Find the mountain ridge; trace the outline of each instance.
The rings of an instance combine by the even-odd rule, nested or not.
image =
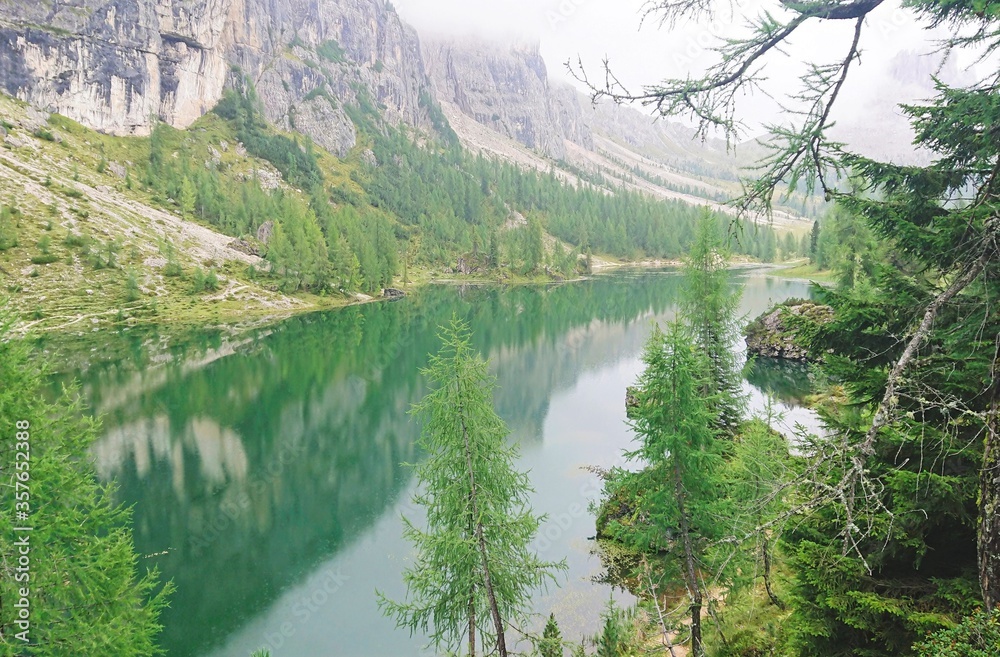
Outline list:
[[[696,191],[706,177],[725,181],[726,195],[738,194],[738,160],[716,141],[694,142],[693,131],[630,108],[603,104],[593,106],[585,95],[566,83],[551,82],[537,45],[420,37],[385,0],[304,1],[300,0],[43,0],[32,4],[0,0],[0,85],[10,95],[42,109],[64,115],[98,131],[119,135],[147,135],[156,119],[182,130],[214,107],[226,89],[241,89],[250,81],[262,103],[264,117],[278,129],[302,134],[341,158],[358,143],[358,128],[345,107],[373,104],[387,125],[404,124],[424,133],[439,130],[431,116],[433,104],[450,103],[482,125],[551,159],[556,167],[571,159],[567,141],[596,154],[595,137],[603,136],[670,169],[695,176],[684,185]],[[721,200],[714,191],[706,200]]]

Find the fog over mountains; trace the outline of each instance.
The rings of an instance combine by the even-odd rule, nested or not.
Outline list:
[[[343,157],[357,142],[358,130],[344,109],[370,101],[387,123],[432,132],[431,108],[440,105],[465,147],[542,170],[556,168],[565,179],[577,182],[581,174],[602,176],[611,182],[666,197],[718,202],[738,192],[738,171],[761,151],[752,140],[730,152],[720,140],[693,140],[693,131],[680,122],[656,120],[643,110],[589,102],[590,98],[565,82],[555,81],[537,41],[503,42],[463,37],[419,36],[385,0],[81,0],[26,3],[0,0],[0,85],[9,94],[48,111],[59,112],[90,127],[113,134],[147,134],[154,118],[183,129],[212,108],[227,87],[239,87],[245,75],[259,94],[267,119],[280,129],[300,132],[330,152]],[[889,84],[853,103],[864,106],[839,128],[838,136],[867,154],[898,159],[912,156],[908,128],[892,98],[916,98],[929,89],[932,72],[949,81],[963,78],[953,61],[940,68],[938,59],[904,51],[891,60]]]

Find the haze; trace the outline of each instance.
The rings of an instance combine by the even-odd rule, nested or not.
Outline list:
[[[552,79],[574,82],[564,64],[581,58],[589,75],[601,78],[602,60],[607,56],[618,78],[633,91],[668,77],[685,77],[698,72],[714,62],[708,48],[716,35],[740,35],[743,25],[734,25],[730,15],[718,15],[716,24],[688,23],[671,28],[651,19],[639,29],[645,0],[395,0],[400,15],[425,37],[472,37],[503,41],[538,41]],[[860,62],[855,64],[839,105],[837,118],[848,123],[857,120],[885,89],[893,58],[903,51],[920,54],[933,52],[935,46],[929,34],[896,2],[879,7],[868,20],[862,42],[863,53]],[[768,89],[773,93],[795,92],[802,61],[834,62],[844,58],[853,26],[844,23],[824,22],[799,31],[785,55],[770,56],[765,69],[772,82]],[[781,113],[775,101],[762,94],[747,98],[741,110],[752,133]],[[743,11],[756,13],[764,8],[779,12],[778,3],[758,0],[741,4]],[[920,100],[921,88],[911,85],[904,100]],[[959,71],[968,63],[959,61]]]

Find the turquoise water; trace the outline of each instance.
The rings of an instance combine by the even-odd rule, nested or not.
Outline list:
[[[600,492],[600,481],[584,467],[622,464],[620,455],[631,439],[625,423],[624,392],[640,372],[639,356],[653,322],[672,319],[681,280],[672,272],[613,273],[574,283],[534,287],[431,286],[399,302],[367,305],[293,318],[234,338],[223,331],[192,332],[168,338],[151,331],[120,336],[113,355],[65,375],[77,377],[92,408],[104,416],[104,432],[94,449],[101,477],[120,482],[119,499],[134,506],[135,538],[145,566],[156,566],[177,585],[161,641],[171,657],[247,657],[255,647],[270,646],[273,657],[370,657],[420,655],[424,640],[397,629],[377,611],[375,589],[397,598],[405,594],[401,576],[410,548],[402,539],[400,513],[419,518],[408,502],[413,489],[410,469],[401,464],[421,458],[413,444],[420,430],[406,412],[426,391],[418,372],[438,345],[435,329],[456,314],[470,320],[478,349],[490,358],[499,383],[495,403],[521,447],[520,467],[530,471],[536,510],[549,516],[534,547],[548,559],[566,559],[570,569],[559,587],[538,594],[534,608],[542,615],[554,611],[568,640],[593,631],[611,587],[593,581],[602,571],[593,543],[594,521],[587,508]],[[809,376],[763,362],[747,386],[753,408],[764,406],[763,389],[775,394],[786,426],[816,421],[799,403]],[[809,294],[806,284],[751,273],[744,275],[743,311],[754,317],[775,301]]]

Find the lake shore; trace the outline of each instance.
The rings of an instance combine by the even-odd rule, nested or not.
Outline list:
[[[126,332],[142,328],[160,327],[175,332],[208,328],[214,328],[235,334],[264,327],[292,317],[364,304],[394,301],[393,297],[369,295],[360,292],[349,295],[334,295],[299,293],[288,296],[292,303],[280,307],[269,303],[257,304],[211,295],[202,300],[188,299],[183,303],[152,303],[152,312],[132,315],[118,322],[118,308],[109,308],[101,312],[69,312],[63,324],[54,325],[26,319],[16,323],[15,331],[22,335],[30,334],[47,336],[59,341],[62,337],[76,341],[91,333],[97,336]],[[500,277],[477,274],[461,274],[424,270],[412,271],[407,284],[400,280],[392,282],[395,287],[408,295],[430,285],[497,285],[506,286],[562,284],[586,279],[592,276],[628,269],[680,268],[684,262],[676,259],[646,259],[630,261],[617,261],[594,256],[591,274],[562,278],[548,275],[526,276],[505,274]],[[829,284],[832,280],[832,272],[820,272],[820,276],[810,278],[799,260],[791,263],[762,263],[744,259],[730,264],[732,270],[765,270],[770,275],[784,279]],[[25,311],[14,305],[9,311]]]

